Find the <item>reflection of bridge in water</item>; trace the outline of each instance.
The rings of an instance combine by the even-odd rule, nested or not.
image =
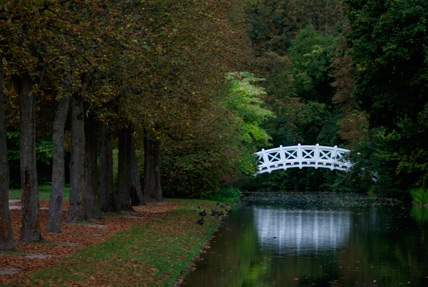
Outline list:
[[[263,249],[274,249],[280,253],[294,251],[297,253],[304,253],[305,251],[332,250],[346,245],[350,231],[351,223],[351,213],[348,211],[322,211],[300,210],[280,210],[254,207],[254,217],[259,241]]]
[[[344,155],[350,152],[350,150],[339,148],[336,146],[332,147],[316,145],[302,145],[298,144],[297,146],[291,146],[274,148],[266,150],[264,149],[254,154],[258,157],[258,170],[255,175],[276,170],[286,170],[290,168],[301,168],[305,167],[326,168],[333,170],[348,170],[352,165],[352,163],[344,159]]]

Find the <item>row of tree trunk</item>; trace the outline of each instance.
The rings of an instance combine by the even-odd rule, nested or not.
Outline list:
[[[98,122],[94,114],[86,108],[81,96],[75,95],[71,98],[71,156],[69,164],[70,174],[70,195],[67,222],[72,222],[91,219],[99,219],[102,212],[118,212],[124,210],[131,210],[132,206],[163,201],[160,181],[159,158],[159,141],[144,135],[145,158],[144,163],[144,196],[143,194],[138,169],[133,130],[127,127],[115,131]],[[22,201],[22,217],[20,235],[20,242],[31,242],[41,240],[37,175],[35,147],[35,132],[36,128],[34,95],[31,93],[33,84],[30,74],[14,78],[14,84],[20,100],[21,123],[20,128],[20,153]],[[49,211],[46,232],[61,233],[62,205],[64,194],[65,172],[64,145],[64,133],[70,102],[69,98],[63,96],[58,100],[53,127],[53,151],[52,188],[49,205]],[[9,189],[9,169],[7,157],[6,136],[6,125],[4,115],[4,96],[2,90],[0,77],[0,250],[10,250],[14,248],[13,237],[10,219],[8,199]],[[118,138],[118,164],[117,191],[114,193],[113,164],[113,138],[116,133]]]

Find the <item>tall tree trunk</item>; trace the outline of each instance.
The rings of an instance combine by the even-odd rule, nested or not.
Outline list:
[[[84,219],[84,204],[83,200],[84,184],[84,168],[85,146],[84,121],[84,115],[82,99],[78,96],[73,96],[72,103],[72,127],[71,131],[72,135],[71,148],[70,171],[70,191],[69,208],[67,217],[67,221],[70,222],[79,221]]]
[[[2,78],[0,78],[0,250],[4,251],[7,250],[13,250],[14,248],[13,233],[10,220],[9,205],[8,201],[9,199],[9,166],[7,157],[6,134],[6,127],[4,113],[4,98],[2,82]]]
[[[117,190],[117,204],[119,210],[132,210],[130,195],[130,188],[132,184],[131,165],[131,158],[129,150],[130,150],[132,138],[132,130],[128,128],[120,130],[118,135],[119,141],[118,169]]]
[[[22,194],[22,215],[20,239],[23,242],[31,242],[41,240],[39,208],[37,173],[35,146],[35,102],[33,93],[31,91],[33,84],[30,74],[25,74],[20,77],[14,77],[14,83],[19,95],[20,103],[20,170]]]
[[[160,149],[160,144],[159,140],[149,138],[147,135],[144,135],[144,199],[145,203],[156,203],[162,201],[162,193],[160,175],[160,165],[159,161]]]
[[[98,168],[97,164],[98,148],[98,134],[97,132],[98,128],[98,124],[93,116],[94,114],[90,113],[85,119],[85,187],[84,191],[85,209],[85,219],[98,219],[101,217],[99,204],[98,191]]]
[[[144,205],[144,200],[141,183],[138,167],[135,145],[135,141],[133,136],[131,136],[131,147],[129,151],[130,152],[131,162],[131,191],[130,189],[131,197],[131,202],[133,206]]]
[[[103,125],[101,133],[100,156],[100,194],[99,198],[101,211],[106,212],[113,212],[117,211],[116,203],[114,195],[114,189],[113,166],[113,156],[112,151],[113,147],[111,133],[107,127]]]
[[[65,172],[64,145],[64,132],[69,106],[69,98],[66,96],[62,96],[58,101],[53,127],[53,136],[52,134],[53,149],[52,184],[52,188],[49,203],[49,211],[46,229],[47,232],[56,233],[61,233],[62,211],[62,205],[64,192]]]

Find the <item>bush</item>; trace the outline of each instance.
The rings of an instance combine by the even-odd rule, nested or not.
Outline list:
[[[418,187],[420,188],[417,188],[410,190],[410,193],[413,199],[413,203],[414,202],[421,205],[428,205],[428,190],[422,187]]]
[[[208,199],[214,201],[229,202],[237,200],[240,198],[240,191],[237,189],[230,187],[226,188],[222,188],[217,192],[210,193],[203,196],[204,199]]]

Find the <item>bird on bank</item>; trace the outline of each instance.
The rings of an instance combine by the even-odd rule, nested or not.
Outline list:
[[[231,207],[229,205],[225,204],[221,204],[217,202],[217,203],[216,205],[221,208],[227,211],[227,212],[231,211]]]
[[[200,225],[203,225],[205,221],[204,222],[204,218],[202,218],[196,221],[196,223]]]
[[[212,209],[210,215],[211,216],[223,216],[224,214],[224,212],[220,210],[221,211],[214,209]]]

